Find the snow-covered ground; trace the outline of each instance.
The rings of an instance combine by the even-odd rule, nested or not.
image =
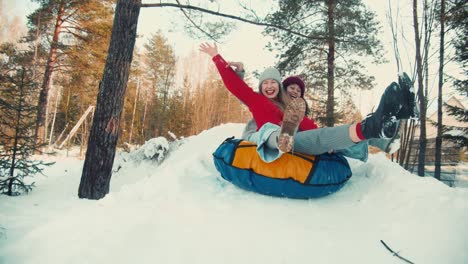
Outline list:
[[[72,157],[47,157],[58,162],[45,170],[46,176],[35,176],[37,187],[28,195],[17,197],[0,196],[0,264],[139,263],[237,263],[405,263],[386,249],[380,241],[384,241],[397,253],[415,263],[468,263],[468,188],[451,188],[429,177],[423,178],[410,174],[380,154],[372,155],[367,163],[350,160],[354,175],[342,190],[325,198],[306,200],[297,200],[269,197],[241,190],[222,179],[213,164],[212,153],[225,138],[240,135],[243,126],[239,124],[227,124],[203,132],[199,135],[188,138],[161,163],[144,160],[142,154],[121,154],[117,157],[110,192],[105,198],[98,201],[78,199],[77,193],[83,161]]]

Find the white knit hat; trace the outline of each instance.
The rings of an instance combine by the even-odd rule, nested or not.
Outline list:
[[[280,72],[275,68],[273,67],[268,67],[260,74],[259,79],[259,90],[261,93],[261,86],[262,82],[268,79],[273,79],[278,82],[280,90],[281,90],[282,87],[281,78],[282,80]]]

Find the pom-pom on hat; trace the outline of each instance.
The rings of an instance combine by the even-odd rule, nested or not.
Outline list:
[[[304,95],[305,89],[305,85],[302,79],[298,76],[291,76],[287,78],[282,83],[284,88],[286,89],[287,87],[288,86],[292,84],[297,84],[301,89],[301,97],[305,96]]]
[[[282,87],[281,84],[281,80],[282,78],[280,73],[276,68],[272,67],[268,67],[260,74],[259,79],[259,84],[258,89],[259,87],[259,91],[261,94],[261,86],[262,82],[268,79],[273,79],[278,82],[280,90],[280,92]]]

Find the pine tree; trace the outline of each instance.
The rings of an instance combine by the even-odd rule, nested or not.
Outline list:
[[[0,47],[0,55],[4,55],[7,59],[6,63],[1,63],[0,70],[0,111],[2,114],[2,122],[0,126],[0,193],[5,194],[10,196],[14,196],[31,191],[34,186],[34,182],[30,183],[26,182],[23,178],[41,173],[45,166],[51,165],[51,163],[30,159],[35,149],[35,141],[33,135],[34,132],[35,116],[37,109],[35,102],[36,92],[35,90],[36,84],[32,79],[32,75],[31,65],[28,65],[31,59],[31,54],[25,53],[22,54],[17,52],[15,47],[10,44],[5,44]]]
[[[65,26],[65,30],[72,32],[75,36],[67,39],[71,40],[63,54],[58,74],[54,79],[56,85],[63,88],[63,97],[65,99],[60,101],[60,113],[57,118],[57,123],[56,136],[66,128],[67,123],[74,124],[81,118],[90,105],[95,105],[98,91],[99,82],[104,68],[112,25],[112,19],[113,11],[112,6],[113,0],[106,0],[104,1],[84,1],[75,7],[76,12],[74,15],[75,24],[71,27]],[[79,138],[81,141],[86,140],[88,130],[84,130]]]
[[[193,96],[192,87],[189,81],[189,79],[187,75],[185,75],[183,80],[182,95],[182,113],[180,113],[182,117],[181,124],[181,131],[180,135],[188,136],[190,135],[191,127],[191,121],[195,113],[194,114],[193,101]]]
[[[141,54],[138,49],[138,47],[135,47],[134,52],[126,95],[125,96],[124,108],[123,112],[122,123],[123,124],[121,129],[122,133],[121,137],[119,137],[119,145],[124,144],[124,146],[131,145],[135,143],[144,143],[139,134],[139,131],[141,131],[141,125],[138,121],[140,118],[141,101],[142,102],[141,98],[143,82],[143,69],[141,63]]]
[[[47,112],[49,94],[54,71],[77,73],[67,76],[69,82],[85,87],[83,93],[83,98],[93,98],[93,104],[97,91],[97,86],[99,75],[103,68],[109,39],[112,19],[112,5],[114,0],[95,1],[89,0],[33,0],[39,4],[39,8],[28,16],[29,32],[28,40],[39,43],[39,54],[43,54],[45,62],[41,83],[37,117],[36,132],[39,142],[45,140],[47,126]],[[79,106],[81,110],[88,107],[89,103]],[[67,85],[73,91],[74,87]]]
[[[286,73],[300,74],[314,83],[327,85],[320,87],[313,87],[314,91],[318,89],[325,90],[327,95],[326,112],[326,126],[333,126],[335,122],[335,90],[347,90],[351,88],[372,89],[374,78],[366,74],[362,61],[364,56],[380,63],[382,46],[377,34],[379,30],[379,26],[375,18],[376,15],[365,7],[361,0],[285,0],[279,3],[280,10],[268,17],[268,21],[274,24],[279,24],[309,37],[298,36],[270,26],[264,33],[270,35],[275,39],[273,43],[268,43],[271,48],[275,47],[282,51],[278,59],[278,68]]]
[[[38,144],[42,144],[45,140],[46,134],[45,130],[46,122],[46,114],[48,102],[48,96],[52,79],[52,74],[58,58],[58,52],[60,48],[59,38],[61,33],[64,20],[66,16],[65,12],[67,4],[65,0],[60,0],[56,1],[39,1],[41,5],[37,13],[33,13],[29,18],[32,18],[36,20],[30,20],[31,23],[37,22],[37,28],[32,28],[36,34],[39,27],[48,23],[49,22],[54,21],[54,27],[52,31],[50,45],[44,72],[44,76],[41,85],[37,111],[36,123],[34,136],[36,139]],[[40,16],[45,13],[50,21],[41,21]]]
[[[184,104],[184,100],[182,91],[176,91],[171,97],[170,103],[167,112],[167,116],[172,117],[167,120],[167,130],[179,137],[182,136],[188,136],[187,129],[189,122],[189,120],[185,114]]]
[[[462,66],[462,77],[454,78],[454,86],[462,98],[468,97],[468,70],[467,66],[468,62],[468,54],[467,50],[468,44],[468,8],[467,10],[468,0],[455,0],[453,1],[447,1],[447,13],[446,17],[449,28],[455,36],[451,41],[455,49],[455,53],[454,60]],[[444,137],[463,146],[468,146],[468,140],[466,135],[468,135],[468,128],[452,127],[444,127],[444,131],[451,130],[458,130],[461,132],[457,134],[446,134]],[[459,122],[468,122],[468,110],[458,107],[445,104],[448,110],[448,114],[454,116]]]
[[[172,95],[171,90],[174,81],[176,66],[176,59],[174,50],[159,30],[158,32],[152,35],[149,40],[144,46],[146,53],[148,73],[152,82],[152,86],[154,95],[153,100],[153,104],[151,116],[152,121],[149,127],[151,131],[158,131],[154,136],[162,136],[167,130],[167,124],[169,116],[168,111]]]
[[[116,1],[105,0],[107,1],[85,1],[80,5],[76,7],[76,14],[74,19],[78,25],[69,29],[66,26],[66,29],[78,34],[70,44],[66,52],[66,58],[64,61],[63,72],[67,74],[67,78],[62,81],[64,86],[70,87],[72,93],[80,98],[79,103],[83,105],[80,112],[86,110],[89,105],[95,105],[99,82],[103,72],[107,54],[112,26],[113,10],[111,4]],[[81,113],[79,113],[78,118],[80,117]]]

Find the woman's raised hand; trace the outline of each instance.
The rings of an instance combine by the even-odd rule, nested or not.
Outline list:
[[[218,55],[218,49],[216,43],[215,43],[212,45],[206,42],[201,44],[200,43],[199,50],[200,51],[207,54],[212,57]]]

